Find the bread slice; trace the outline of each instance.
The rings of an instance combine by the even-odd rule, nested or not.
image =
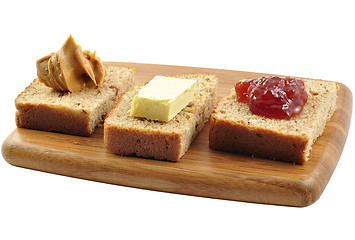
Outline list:
[[[307,79],[301,79],[304,81],[306,90],[308,95],[308,99],[301,113],[289,120],[283,119],[272,119],[252,114],[247,104],[238,102],[236,98],[236,94],[233,87],[230,94],[219,101],[216,106],[211,117],[211,121],[209,137],[209,144],[210,148],[218,150],[234,152],[260,157],[302,164],[306,162],[310,153],[311,147],[315,141],[323,132],[326,124],[333,114],[335,108],[337,93],[337,87],[336,83],[328,81]]]
[[[216,95],[217,79],[214,75],[208,74],[190,74],[186,75],[178,75],[172,77],[195,79],[196,83],[194,98],[190,103],[173,118],[167,123],[140,118],[130,116],[128,112],[131,107],[131,103],[133,98],[143,86],[137,86],[133,91],[125,93],[119,100],[105,121],[104,128],[104,140],[107,148],[117,155],[127,155],[171,161],[178,161],[185,153],[195,138],[209,119],[216,101]]]
[[[15,105],[17,109],[16,116],[16,123],[18,127],[65,133],[68,134],[87,136],[91,135],[98,125],[103,123],[104,119],[113,107],[120,95],[125,92],[132,89],[133,85],[134,69],[131,68],[110,66],[106,67],[106,74],[102,85],[93,89],[87,89],[71,93],[58,91],[46,86],[36,78],[15,100]]]

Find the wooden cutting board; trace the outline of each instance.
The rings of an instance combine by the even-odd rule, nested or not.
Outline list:
[[[7,162],[15,166],[68,176],[102,182],[145,189],[182,194],[222,199],[260,203],[293,206],[306,206],[315,202],[321,195],[336,167],[346,140],[351,117],[352,105],[352,95],[350,90],[339,82],[339,87],[336,111],[327,126],[324,133],[315,143],[308,162],[304,165],[297,165],[264,159],[254,158],[236,154],[216,151],[209,149],[208,140],[209,124],[207,124],[184,156],[176,163],[129,157],[123,157],[115,155],[106,150],[103,140],[103,128],[98,128],[91,137],[82,137],[25,129],[15,129],[7,138],[2,146],[2,153]],[[136,83],[149,81],[155,75],[169,75],[191,73],[215,73],[219,79],[218,98],[227,95],[238,79],[264,76],[269,74],[213,69],[133,63],[114,63],[110,62],[105,65],[131,66],[136,69]]]

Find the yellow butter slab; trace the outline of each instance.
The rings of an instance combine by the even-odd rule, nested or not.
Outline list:
[[[134,98],[131,105],[130,116],[139,117],[166,122],[170,121],[175,116],[185,107],[187,106],[194,96],[195,80],[160,76],[155,76],[151,81],[144,86]]]

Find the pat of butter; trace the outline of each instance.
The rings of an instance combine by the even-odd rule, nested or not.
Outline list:
[[[159,76],[155,76],[152,80],[143,87],[134,98],[129,112],[131,116],[144,118],[166,122],[170,121],[175,116],[185,107],[187,106],[194,96],[195,80],[178,78]]]

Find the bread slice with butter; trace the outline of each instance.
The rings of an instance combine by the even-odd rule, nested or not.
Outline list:
[[[18,127],[42,130],[83,136],[87,136],[91,135],[97,126],[103,123],[104,119],[109,113],[122,93],[132,89],[135,69],[131,68],[109,66],[105,68],[106,73],[104,79],[101,85],[92,89],[85,89],[71,93],[59,91],[47,86],[36,79],[16,98],[15,105],[17,109],[16,116],[16,123]]]
[[[188,74],[173,76],[174,78],[191,79],[196,81],[195,86],[194,96],[191,102],[169,121],[167,122],[152,120],[145,118],[130,116],[130,111],[133,100],[140,90],[145,85],[136,86],[133,90],[122,95],[106,120],[104,126],[104,141],[107,148],[115,154],[127,156],[136,156],[146,158],[151,158],[160,160],[177,161],[184,155],[211,115],[216,100],[217,76],[210,74]]]

